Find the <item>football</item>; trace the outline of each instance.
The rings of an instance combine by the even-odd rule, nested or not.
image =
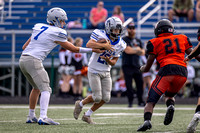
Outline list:
[[[103,38],[101,39],[100,39],[96,42],[101,43],[106,43],[107,41],[107,40]]]
[[[96,42],[101,43],[105,43],[109,40],[107,40],[103,38],[101,39],[100,39]],[[105,50],[103,47],[101,50]]]

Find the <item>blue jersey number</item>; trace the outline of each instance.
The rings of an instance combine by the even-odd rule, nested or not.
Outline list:
[[[99,57],[97,61],[98,62],[102,64],[106,64],[107,66],[107,62]],[[101,55],[100,53],[100,56],[104,56],[107,57],[105,56],[110,57],[111,55],[111,54],[105,51],[105,53],[104,51]]]
[[[36,40],[37,40],[40,34],[44,32],[44,31],[48,29],[48,27],[44,26],[42,26],[41,29],[44,29],[42,31],[37,34],[34,38]]]

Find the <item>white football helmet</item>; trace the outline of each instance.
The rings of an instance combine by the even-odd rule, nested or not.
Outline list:
[[[47,22],[50,24],[52,24],[57,27],[61,27],[60,21],[62,20],[63,21],[67,21],[68,20],[66,12],[62,9],[57,7],[53,7],[55,8],[51,8],[47,13]]]
[[[107,19],[105,23],[105,29],[106,33],[110,35],[114,38],[117,38],[121,35],[123,27],[122,24],[122,22],[119,18],[115,17],[111,17]],[[119,29],[120,30],[119,34],[117,34],[113,33],[113,29]]]

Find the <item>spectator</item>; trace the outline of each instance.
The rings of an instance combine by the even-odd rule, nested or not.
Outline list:
[[[193,66],[189,64],[187,64],[187,68],[188,72],[187,80],[185,84],[185,85],[189,90],[190,92],[191,90],[191,88],[193,84],[193,81],[195,77],[195,70]]]
[[[120,76],[115,83],[115,88],[113,92],[112,92],[115,96],[119,97],[124,96],[126,96],[126,87],[124,77],[122,70],[120,70]]]
[[[115,5],[113,12],[113,16],[118,17],[123,23],[124,21],[124,14],[122,13],[121,6],[117,5],[116,7]]]
[[[134,92],[132,85],[132,79],[134,78],[136,85],[137,90],[138,106],[144,106],[143,95],[143,79],[142,74],[139,69],[140,65],[139,64],[139,60],[140,56],[145,54],[145,50],[143,48],[141,40],[140,40],[136,38],[135,37],[136,32],[134,23],[131,23],[127,26],[128,36],[126,36],[122,39],[127,43],[127,47],[125,50],[122,55],[122,68],[124,75],[127,91],[128,103],[129,103],[128,107],[132,107],[133,102],[133,98]]]
[[[200,21],[200,0],[197,0],[196,7],[196,20],[199,21]]]
[[[0,8],[2,5],[3,7],[5,3],[4,0],[0,0]]]
[[[82,27],[82,23],[80,22],[80,18],[79,18],[76,20],[68,22],[67,28],[70,29],[81,29]]]
[[[67,59],[70,52],[68,51],[70,50],[67,50],[61,47],[59,51],[59,55],[60,65],[58,69],[58,71],[61,75],[61,80],[59,81],[60,89],[59,95],[63,97],[67,97],[66,96],[68,97],[68,93],[70,89],[70,85],[69,82],[72,78],[71,74],[70,76],[69,73],[68,68],[69,68],[67,63]],[[68,37],[68,39],[67,40],[73,44],[74,42],[74,41],[72,37]]]
[[[92,8],[92,10],[90,12],[90,18],[89,16],[90,23],[88,24],[88,28],[91,29],[97,29],[95,28],[100,29],[104,29],[105,26],[104,23],[108,15],[108,13],[106,9],[104,7],[104,3],[103,1],[99,1],[97,4],[97,7],[96,8]]]
[[[83,86],[82,81],[82,77],[81,73],[78,72],[82,69],[83,69],[83,66],[86,66],[88,63],[87,58],[87,54],[83,53],[76,53],[70,52],[69,56],[68,57],[68,62],[67,60],[68,64],[69,64],[75,68],[75,73],[73,73],[74,83],[73,90],[74,98],[75,100],[79,100],[82,99],[82,92]],[[80,47],[81,47],[83,43],[83,39],[79,37],[77,37],[74,42],[75,46]]]
[[[168,16],[170,21],[173,21],[173,16],[183,17],[187,17],[189,21],[192,21],[194,15],[194,11],[193,9],[194,5],[193,0],[174,0],[173,6],[172,9],[171,8],[168,12]]]
[[[150,87],[152,79],[153,72],[152,68],[150,71],[142,74],[143,76],[143,86],[144,96],[147,97],[148,95],[148,91]],[[148,59],[147,55],[148,57],[147,53],[145,56],[141,56],[141,57],[143,64],[146,64],[147,62],[147,57]]]

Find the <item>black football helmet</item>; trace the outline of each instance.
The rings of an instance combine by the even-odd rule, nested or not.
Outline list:
[[[172,22],[167,19],[163,19],[159,21],[158,21],[156,25],[155,24],[154,33],[157,38],[159,34],[166,33],[174,33],[174,27],[172,23]]]

